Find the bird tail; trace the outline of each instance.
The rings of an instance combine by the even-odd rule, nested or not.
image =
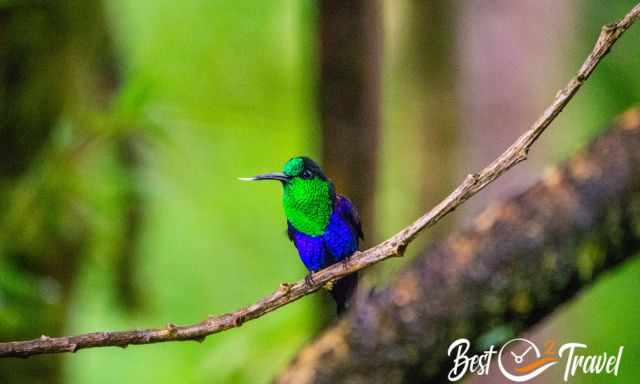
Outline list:
[[[349,308],[351,303],[351,299],[355,292],[357,287],[358,281],[358,272],[355,272],[336,281],[333,286],[330,292],[335,301],[337,305],[337,315],[339,316],[343,313]]]

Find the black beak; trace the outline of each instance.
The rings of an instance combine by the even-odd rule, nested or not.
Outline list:
[[[278,180],[283,182],[284,183],[288,182],[290,178],[286,175],[283,173],[266,173],[268,174],[263,174],[257,175],[253,177],[243,178],[239,178],[239,180],[244,181],[250,181],[271,180]]]

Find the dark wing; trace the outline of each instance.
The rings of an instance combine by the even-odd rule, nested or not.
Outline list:
[[[289,239],[289,240],[293,242],[294,238],[294,229],[291,223],[287,220],[287,236]]]
[[[336,194],[336,209],[344,219],[348,221],[352,228],[357,234],[360,239],[364,240],[364,236],[358,211],[348,198],[339,194]]]

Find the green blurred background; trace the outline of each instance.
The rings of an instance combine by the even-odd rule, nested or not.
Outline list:
[[[338,2],[284,1],[36,1],[0,0],[0,117],[0,340],[64,334],[191,323],[253,302],[284,282],[298,280],[305,272],[286,236],[279,185],[243,185],[235,178],[278,169],[292,155],[305,154],[321,160],[329,169],[347,167],[373,183],[366,188],[349,178],[337,186],[367,192],[363,198],[368,245],[389,236],[440,199],[468,173],[479,169],[524,131],[586,57],[602,25],[620,17],[633,5],[633,1],[535,1],[459,2],[406,0],[378,2],[373,13],[378,33],[352,35],[366,42],[365,49],[353,51],[381,82],[365,96],[380,102],[356,113],[380,117],[353,132],[376,139],[362,149],[350,136],[327,127],[327,100],[340,100],[348,111],[361,101],[327,91],[319,46]],[[204,342],[87,350],[71,355],[0,361],[1,383],[267,383],[318,330],[333,319],[324,295],[310,296],[243,327],[211,337]],[[490,201],[515,193],[538,179],[546,167],[565,158],[599,132],[612,117],[640,100],[640,28],[631,29],[537,146],[531,161],[515,170],[410,248],[409,257],[428,242],[465,223]],[[546,322],[542,331],[562,341],[581,341],[602,352],[626,345],[619,382],[632,383],[640,373],[640,308],[632,303],[640,271],[640,260],[617,269]],[[407,260],[390,260],[366,272],[368,284],[380,284]],[[333,139],[355,149],[332,155]],[[607,382],[607,376],[576,377],[574,382]],[[336,52],[352,53],[338,44]],[[539,382],[558,379],[542,375]]]

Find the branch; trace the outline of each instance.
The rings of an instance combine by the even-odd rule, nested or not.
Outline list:
[[[450,235],[447,239],[425,251],[392,280],[384,289],[359,299],[353,309],[335,326],[326,331],[299,353],[297,358],[279,379],[279,383],[335,383],[446,382],[446,373],[453,365],[446,352],[453,339],[468,338],[474,346],[501,343],[532,325],[591,284],[595,278],[637,254],[640,247],[640,108],[624,114],[614,129],[603,135],[561,167],[551,170],[544,179],[520,195],[490,207],[478,216],[470,228]]]
[[[562,110],[588,78],[598,64],[618,39],[640,16],[640,3],[617,23],[603,27],[595,46],[576,75],[567,86],[558,92],[552,104],[547,108],[536,122],[501,155],[479,173],[471,175],[439,204],[406,228],[382,243],[362,252],[358,252],[351,257],[349,263],[338,263],[313,274],[314,284],[306,285],[303,279],[293,284],[282,284],[277,291],[254,304],[231,313],[208,318],[197,324],[186,326],[177,326],[170,324],[163,328],[114,332],[99,332],[67,337],[59,337],[53,338],[45,336],[32,340],[0,343],[0,357],[27,357],[33,355],[50,353],[73,352],[85,348],[115,346],[125,347],[131,344],[147,344],[161,342],[189,340],[202,341],[206,336],[240,326],[245,322],[262,316],[317,290],[326,283],[379,262],[390,257],[401,256],[405,249],[420,232],[434,224],[504,173],[527,158],[527,153],[535,141]]]

